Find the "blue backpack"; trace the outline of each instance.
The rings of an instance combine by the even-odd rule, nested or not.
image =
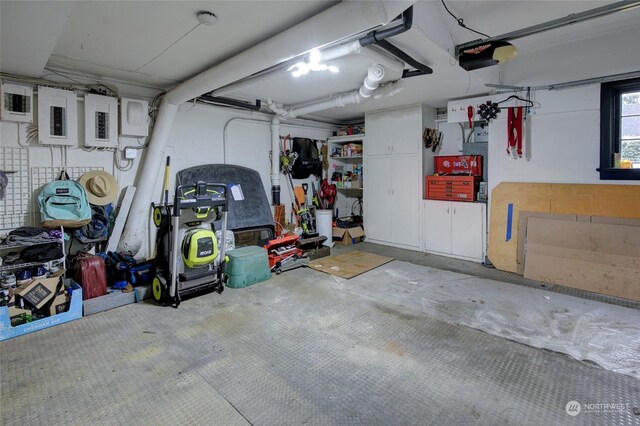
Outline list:
[[[66,177],[66,180],[55,180],[45,185],[38,196],[38,200],[41,217],[41,222],[42,226],[50,228],[63,226],[70,228],[78,228],[90,223],[92,216],[92,211],[87,198],[85,190],[79,183],[68,179],[68,175],[63,172],[60,177]]]

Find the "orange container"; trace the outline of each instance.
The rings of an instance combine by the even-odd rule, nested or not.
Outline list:
[[[472,202],[476,200],[476,196],[481,178],[478,176],[426,176],[426,199],[465,201]]]

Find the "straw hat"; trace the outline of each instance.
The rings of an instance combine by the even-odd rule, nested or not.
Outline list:
[[[118,191],[118,185],[114,176],[104,171],[92,171],[83,174],[79,180],[79,183],[85,188],[88,200],[90,204],[102,206],[111,203],[116,199]]]

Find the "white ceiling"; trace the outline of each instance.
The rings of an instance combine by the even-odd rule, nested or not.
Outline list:
[[[0,2],[1,28],[1,71],[42,76],[44,66],[139,84],[160,89],[168,89],[198,73],[334,5],[334,1],[118,1],[5,1]],[[434,69],[434,74],[401,80],[406,90],[395,96],[364,104],[316,113],[327,118],[347,118],[361,116],[364,111],[420,102],[438,106],[444,105],[448,99],[475,95],[486,91],[485,82],[499,82],[499,66],[467,73],[457,66],[449,54],[455,44],[480,38],[459,26],[444,10],[440,1],[422,1],[416,4],[412,31],[393,38],[393,42]],[[454,13],[464,18],[466,25],[493,36],[611,3],[602,1],[519,1],[451,0],[446,2]],[[244,99],[269,98],[287,104],[301,103],[358,88],[373,60],[365,55],[354,55],[334,62],[341,70],[339,74],[313,73],[295,79],[283,71],[272,74],[260,84],[228,96]],[[638,26],[640,21],[640,7],[630,11],[616,14],[514,41],[521,56],[530,52],[573,40],[583,39]],[[204,9],[215,13],[219,19],[214,26],[197,25],[196,14]],[[387,69],[387,80],[399,77]]]

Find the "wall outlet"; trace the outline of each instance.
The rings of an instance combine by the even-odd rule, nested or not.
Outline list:
[[[77,142],[77,97],[74,91],[38,86],[38,140],[40,144],[47,145],[75,145]]]
[[[91,94],[85,95],[84,109],[85,113],[85,140],[84,145],[90,147],[103,147],[116,148],[118,145],[118,131],[117,127],[118,123],[118,107],[116,98],[106,96]]]

